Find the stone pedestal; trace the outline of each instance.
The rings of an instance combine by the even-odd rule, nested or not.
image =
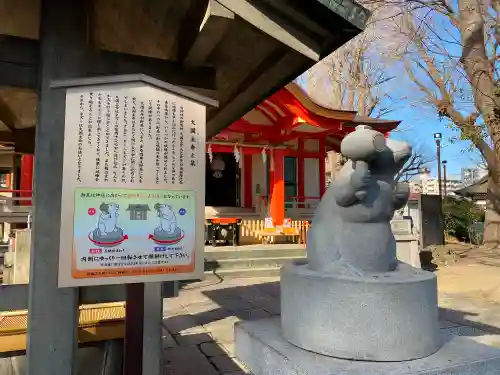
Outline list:
[[[345,360],[316,354],[296,347],[283,338],[279,317],[257,321],[238,323],[235,328],[236,352],[238,357],[249,369],[255,375],[407,375],[411,374],[428,375],[500,375],[500,350],[483,345],[463,337],[442,335],[444,345],[434,354],[422,359],[400,362],[377,362]]]
[[[281,270],[281,319],[284,338],[300,348],[317,353],[340,358],[371,361],[403,361],[425,357],[435,353],[441,345],[439,334],[437,300],[437,288],[435,274],[400,263],[395,271],[359,276],[352,276],[323,273],[310,269],[306,262],[297,263],[289,262]]]
[[[439,328],[437,298],[437,284],[435,275],[397,260],[396,242],[389,222],[395,212],[407,203],[410,192],[408,184],[394,182],[394,177],[411,155],[411,148],[408,144],[384,138],[382,134],[366,126],[358,126],[355,131],[344,138],[341,144],[341,152],[351,159],[323,196],[314,217],[312,227],[308,234],[307,260],[285,264],[281,272],[281,318],[271,319],[241,324],[236,327],[236,353],[255,375],[385,375],[418,374],[423,375],[500,374],[500,351],[460,337],[442,336]]]

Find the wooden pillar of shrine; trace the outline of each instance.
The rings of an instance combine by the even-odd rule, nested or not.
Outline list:
[[[284,150],[282,149],[272,150],[274,157],[274,171],[270,174],[272,174],[271,196],[270,200],[271,214],[272,219],[275,226],[282,225],[284,220],[285,214],[285,195],[284,172]]]
[[[33,184],[33,175],[34,155],[30,155],[26,154],[21,156],[20,181],[20,190],[22,190],[21,197],[30,197],[32,193],[23,192],[32,190]],[[20,205],[31,205],[31,201],[20,201]]]
[[[34,185],[34,196],[33,231],[30,257],[31,263],[29,289],[27,349],[27,375],[72,375],[76,373],[74,363],[77,348],[78,306],[79,297],[78,288],[59,288],[57,283],[59,254],[63,158],[65,97],[64,91],[51,89],[51,84],[54,79],[82,76],[85,72],[85,64],[87,53],[88,2],[84,0],[73,1],[51,0],[42,0],[40,4],[40,60],[36,134],[36,149]]]
[[[299,207],[303,207],[304,200],[305,194],[305,182],[304,184],[305,177],[305,173],[304,169],[305,165],[304,156],[304,139],[299,138],[297,142],[298,142],[297,153],[297,193],[298,197]]]

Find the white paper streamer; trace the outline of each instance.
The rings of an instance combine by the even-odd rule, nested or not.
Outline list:
[[[265,165],[267,161],[267,149],[268,148],[264,147],[261,152],[262,160],[263,164]]]
[[[241,154],[236,144],[233,151],[236,162],[241,169]]]
[[[213,155],[212,151],[211,144],[208,145],[208,149],[207,151],[210,163],[211,165],[213,160]]]

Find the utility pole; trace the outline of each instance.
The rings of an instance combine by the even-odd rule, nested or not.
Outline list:
[[[442,187],[441,180],[442,182],[441,170],[441,145],[442,133],[434,133],[434,138],[436,145],[437,164],[438,172],[438,181],[439,203],[439,212],[441,227],[441,244],[443,245],[445,244],[444,235],[444,226],[443,203]]]
[[[443,177],[444,195],[444,199],[446,202],[447,198],[447,160],[443,160],[442,162],[443,168]]]
[[[442,182],[441,167],[441,140],[442,136],[441,133],[434,133],[434,138],[436,145],[437,164],[438,176],[438,188],[440,200],[442,200],[443,196],[442,191],[442,187],[441,180]]]

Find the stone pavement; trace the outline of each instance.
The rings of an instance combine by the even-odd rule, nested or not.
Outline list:
[[[179,297],[165,300],[164,307],[164,347],[166,374],[173,375],[237,375],[246,374],[244,367],[234,358],[234,323],[241,320],[254,320],[280,314],[279,287],[279,278],[236,279],[222,280],[212,275],[202,282],[188,284],[182,288]],[[482,289],[495,288],[500,284],[500,275],[494,279],[493,285],[478,276],[499,273],[497,268],[481,265],[463,267],[458,265],[437,271],[440,288],[440,315],[442,328],[452,334],[469,336],[476,341],[495,346],[500,347],[500,304],[486,299],[476,293],[479,286],[466,288],[467,279],[481,280]]]

